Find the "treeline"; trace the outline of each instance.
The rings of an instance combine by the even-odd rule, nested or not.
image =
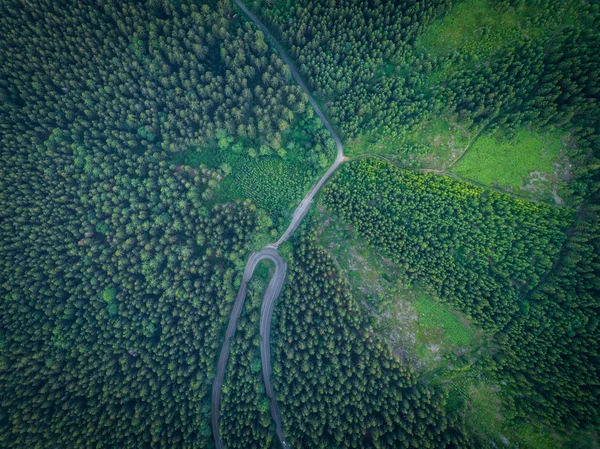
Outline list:
[[[411,276],[417,278],[437,295],[493,333],[501,346],[494,365],[489,366],[514,393],[515,416],[526,417],[534,414],[563,429],[597,426],[600,401],[597,342],[599,338],[598,251],[598,224],[597,207],[591,199],[575,218],[569,211],[519,200],[444,177],[403,171],[381,160],[361,160],[344,168],[325,190],[324,201],[330,209],[356,228],[359,234],[374,246],[379,248]]]
[[[360,312],[334,261],[318,243],[311,232],[301,236],[289,261],[286,288],[275,310],[272,333],[274,386],[282,414],[286,439],[292,447],[331,448],[468,448],[470,444],[460,413],[446,409],[446,393],[443,389],[418,383],[411,367],[392,354],[389,346],[379,339]]]

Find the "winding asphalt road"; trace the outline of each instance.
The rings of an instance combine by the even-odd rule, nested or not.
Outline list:
[[[222,449],[219,427],[219,409],[223,379],[230,351],[230,344],[237,327],[237,322],[240,316],[245,300],[248,284],[258,263],[263,260],[271,260],[275,265],[275,272],[268,285],[264,297],[261,312],[260,331],[262,339],[261,344],[261,354],[263,373],[263,377],[270,379],[271,370],[269,338],[271,317],[274,301],[279,295],[285,280],[287,265],[274,246],[267,246],[260,252],[251,254],[245,268],[242,280],[230,317],[219,359],[216,377],[213,384],[212,393],[212,421],[213,433],[217,449]],[[266,390],[269,398],[274,399],[273,389],[269,381],[269,386]],[[283,441],[283,433],[280,418],[277,433]],[[262,320],[266,308],[270,310],[268,320]],[[269,363],[265,365],[264,356],[268,357]],[[280,413],[276,407],[277,416]],[[273,414],[273,405],[271,409]]]
[[[269,398],[271,414],[276,427],[276,433],[283,448],[291,448],[284,439],[283,428],[280,414],[270,377],[272,373],[270,351],[270,334],[271,320],[275,302],[281,291],[286,275],[287,265],[276,249],[292,235],[310,208],[315,195],[331,175],[344,160],[343,149],[341,141],[327,120],[286,54],[283,48],[269,31],[255,15],[239,0],[234,1],[273,43],[285,63],[289,66],[291,73],[306,95],[313,108],[336,143],[337,153],[335,161],[321,178],[304,197],[292,215],[291,223],[277,242],[265,246],[260,252],[251,254],[246,265],[241,283],[230,317],[218,363],[216,376],[213,383],[212,394],[212,425],[215,444],[217,449],[222,449],[222,442],[220,437],[219,424],[221,391],[226,367],[229,356],[231,339],[235,333],[239,317],[245,300],[248,284],[252,277],[256,265],[263,260],[271,260],[275,265],[275,272],[267,287],[261,308],[260,327],[261,343],[260,347],[263,379],[266,393]]]

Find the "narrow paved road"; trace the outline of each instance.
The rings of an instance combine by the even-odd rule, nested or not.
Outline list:
[[[245,268],[242,280],[230,317],[219,359],[216,377],[213,384],[212,395],[212,421],[213,433],[217,449],[222,449],[219,427],[219,413],[222,385],[226,367],[229,356],[231,339],[235,333],[237,325],[245,300],[248,284],[258,263],[263,260],[271,260],[275,265],[275,272],[266,289],[261,312],[261,338],[265,331],[262,316],[266,305],[272,311],[274,301],[279,295],[285,279],[287,265],[274,246],[267,246],[260,252],[251,254]],[[270,362],[267,367],[263,360],[263,376],[270,377]],[[261,360],[263,357],[263,348],[265,341],[264,336],[261,345]],[[269,326],[266,330],[268,347],[268,338],[271,317],[269,313]],[[280,423],[278,434],[281,434],[280,440],[284,439]],[[273,398],[273,390],[270,386],[270,393],[269,397]]]
[[[314,196],[330,176],[338,167],[343,161],[343,149],[341,141],[314,99],[282,47],[277,40],[256,16],[239,0],[235,0],[236,3],[244,12],[261,30],[267,37],[271,38],[273,43],[283,60],[289,67],[292,75],[307,96],[309,101],[313,108],[336,143],[337,151],[336,159],[332,165],[319,181],[307,194],[293,213],[292,220],[289,226],[279,240],[274,244],[276,247],[288,239],[293,233],[303,218],[310,208]]]
[[[285,262],[276,249],[292,235],[310,208],[315,195],[331,175],[344,160],[343,149],[341,141],[322,112],[283,49],[276,39],[255,15],[239,0],[234,1],[261,30],[266,36],[270,37],[281,57],[289,67],[293,76],[304,92],[313,108],[336,143],[337,151],[336,159],[329,169],[304,197],[292,215],[291,223],[277,242],[267,245],[258,253],[251,254],[245,268],[242,281],[232,310],[225,337],[218,363],[216,376],[213,383],[212,394],[212,426],[216,449],[222,449],[219,426],[220,406],[221,391],[226,367],[229,356],[231,339],[235,333],[238,321],[245,299],[248,283],[251,279],[256,265],[262,260],[267,259],[273,261],[275,265],[275,272],[267,287],[261,309],[260,326],[261,344],[260,348],[263,378],[267,395],[270,400],[270,411],[276,427],[276,433],[283,448],[291,448],[284,439],[283,428],[280,414],[270,377],[272,372],[270,350],[270,334],[271,320],[275,302],[281,291],[285,279],[287,266]]]

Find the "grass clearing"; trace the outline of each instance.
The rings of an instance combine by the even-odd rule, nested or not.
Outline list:
[[[502,403],[501,389],[484,380],[480,380],[473,377],[460,379],[450,383],[451,399],[456,402],[465,401],[467,406],[465,418],[466,424],[471,434],[485,447],[504,447],[516,449],[518,447],[542,449],[555,448],[547,444],[547,440],[539,444],[523,444],[516,435],[518,429],[531,433],[531,429],[524,423],[508,423],[504,417]]]
[[[453,7],[450,12],[440,19],[433,22],[417,40],[417,48],[431,55],[438,56],[445,55],[452,51],[458,51],[463,55],[469,56],[475,61],[484,60],[500,48],[508,46],[518,38],[525,36],[533,39],[550,35],[560,26],[577,24],[579,18],[577,14],[578,7],[584,0],[561,0],[552,6],[556,7],[551,11],[542,4],[535,5],[530,2],[523,2],[516,8],[510,6],[505,2],[499,2],[492,0],[464,0]]]
[[[409,169],[421,169],[453,173],[461,178],[481,185],[496,188],[529,199],[563,205],[563,198],[569,196],[567,181],[571,178],[571,168],[565,150],[576,145],[567,132],[561,131],[551,131],[540,132],[523,128],[510,139],[505,138],[502,129],[489,133],[479,133],[477,129],[467,132],[465,127],[448,117],[441,117],[421,124],[415,131],[407,135],[401,140],[374,140],[364,137],[357,139],[350,144],[351,155],[355,157],[377,155],[385,158],[397,165]]]
[[[412,163],[408,164],[408,167],[433,169],[434,170],[444,170],[461,156],[468,147],[476,132],[467,132],[464,127],[449,118],[439,118],[424,123],[414,132],[408,135],[406,140],[409,145],[426,145],[430,150],[421,154],[416,154],[412,156]]]
[[[391,138],[387,137],[379,137],[375,134],[361,136],[344,145],[344,153],[350,157],[358,157],[366,155],[381,155],[406,168],[428,168],[438,170],[443,170],[454,161],[460,157],[469,144],[473,134],[467,132],[460,124],[454,123],[450,118],[437,118],[423,123],[413,131],[402,137]]]
[[[570,145],[569,134],[554,132],[540,133],[522,128],[512,140],[502,140],[499,133],[481,135],[459,161],[450,169],[453,173],[486,186],[494,186],[527,196],[534,196],[544,199],[550,199],[560,183],[568,178],[568,165],[566,159],[562,154],[562,147]]]
[[[402,138],[385,136],[378,132],[372,132],[367,134],[363,134],[352,140],[344,143],[344,154],[349,157],[357,157],[365,155],[382,154],[390,155],[400,153],[396,150],[402,145],[403,140]]]
[[[460,319],[458,315],[453,313],[423,292],[419,292],[415,297],[413,305],[418,315],[418,326],[424,332],[430,332],[441,331],[443,335],[443,340],[454,346],[468,346],[473,343],[474,333],[472,329],[465,320]]]
[[[523,17],[532,12],[529,8],[525,7],[515,10],[511,8],[501,8],[495,5],[493,0],[466,0],[453,7],[450,13],[427,28],[418,40],[417,46],[432,55],[440,56],[446,54],[452,50],[459,50],[464,53],[474,56],[483,56],[489,54],[495,49],[508,43],[522,33],[518,26]]]

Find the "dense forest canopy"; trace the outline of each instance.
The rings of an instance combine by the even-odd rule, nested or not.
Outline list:
[[[0,92],[1,96],[2,267],[1,384],[0,440],[3,447],[74,447],[209,446],[211,442],[209,389],[221,333],[233,298],[236,269],[257,231],[268,231],[268,224],[249,201],[220,199],[214,195],[229,171],[226,167],[173,166],[170,162],[173,153],[185,150],[187,146],[228,145],[233,138],[251,140],[256,148],[279,138],[280,131],[305,112],[306,101],[300,89],[289,82],[286,68],[265,42],[262,34],[234,15],[230,2],[200,5],[153,2],[36,3],[3,2]]]
[[[332,162],[336,145],[270,41],[232,1],[4,1],[0,7],[0,446],[8,448],[85,447],[213,448],[210,391],[227,322],[248,254],[280,236],[300,199]],[[254,0],[247,3],[279,40],[354,155],[386,154],[387,161],[371,158],[346,163],[327,185],[317,205],[350,229],[411,282],[419,283],[439,302],[463,315],[493,342],[493,350],[477,361],[501,388],[504,414],[511,423],[534,422],[558,435],[600,427],[600,301],[599,155],[600,151],[600,7],[596,1],[502,0],[460,1]],[[313,220],[278,250],[288,264],[286,283],[273,315],[272,346],[273,381],[288,441],[295,448],[461,448],[486,446],[464,423],[469,402],[392,350],[359,307],[348,277],[320,242]],[[445,176],[403,169],[435,151],[422,135],[442,121],[471,137],[459,160],[480,136],[501,136],[509,146],[515,135],[559,132],[566,135],[559,153],[567,162],[555,205],[519,199],[503,186],[484,187]],[[269,267],[261,266],[252,280],[228,363],[222,395],[220,430],[225,447],[279,447],[261,375],[259,317]]]
[[[293,255],[288,289],[284,292],[275,327],[274,370],[276,382],[275,387],[287,423],[288,439],[293,447],[340,448],[387,448],[392,447],[415,448],[457,448],[470,447],[470,438],[466,434],[460,413],[446,411],[445,402],[447,393],[444,389],[418,383],[411,366],[392,354],[389,347],[375,334],[359,311],[338,268],[326,251],[317,244],[314,235],[308,233],[302,236]]]

